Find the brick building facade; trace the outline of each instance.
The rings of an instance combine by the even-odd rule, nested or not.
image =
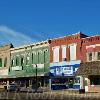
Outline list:
[[[86,92],[100,92],[100,74],[99,72],[100,68],[99,70],[100,66],[99,64],[100,60],[100,35],[96,36],[95,36],[84,38],[81,40],[82,44],[82,65],[80,65],[80,68],[79,68],[77,73],[79,73],[79,75],[83,75],[84,79],[84,87]],[[85,73],[88,73],[84,75],[83,73],[87,72]],[[84,72],[81,71],[84,70]]]
[[[81,50],[82,48],[81,39],[86,37],[88,37],[80,32],[72,35],[59,38],[51,40],[50,47],[50,71],[54,76],[53,78],[52,76],[51,82],[52,87],[50,88],[54,88],[53,87],[56,89],[52,84],[56,84],[54,81],[59,81],[57,84],[61,81],[66,80],[63,83],[67,85],[72,84],[74,85],[72,87],[68,86],[71,88],[81,88],[83,87],[79,84],[75,84],[75,74],[80,64],[82,59],[82,54],[81,56],[82,52]],[[82,81],[81,79],[78,81]],[[60,87],[59,85],[58,88]],[[62,82],[61,83],[62,85]]]
[[[100,92],[100,43],[100,35],[96,36],[92,36],[90,37],[81,33],[82,32],[78,32],[78,33],[67,36],[62,37],[53,39],[46,41],[35,43],[28,45],[15,48],[11,48],[13,47],[12,45],[8,45],[0,47],[0,84],[6,83],[4,84],[7,85],[8,83],[6,82],[10,82],[14,81],[19,83],[23,83],[24,82],[27,87],[35,86],[36,85],[32,83],[36,83],[36,72],[37,70],[38,82],[39,84],[40,82],[40,86],[46,87],[50,86],[51,89],[63,89],[68,88],[81,89],[85,89],[86,92]],[[1,87],[5,85],[1,85],[0,85]]]
[[[6,44],[8,45],[1,46],[0,49],[0,88],[5,88],[3,87],[7,85],[7,83],[8,77],[10,65],[10,49],[14,47],[13,46],[12,44]]]
[[[10,83],[14,81],[15,82],[18,84],[28,87],[33,87],[34,89],[37,83],[38,85],[38,82],[41,87],[49,86],[48,85],[49,80],[48,76],[49,78],[48,72],[49,74],[49,45],[48,41],[45,41],[41,42],[35,43],[28,45],[19,47],[11,49],[10,48],[11,58],[11,62],[9,74],[10,80],[9,78]],[[35,78],[37,77],[37,79]],[[36,75],[37,73],[37,76]]]

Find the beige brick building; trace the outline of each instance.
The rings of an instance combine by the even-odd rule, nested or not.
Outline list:
[[[10,63],[10,48],[14,47],[11,45],[13,44],[10,44],[2,46],[0,48],[0,87],[5,87],[3,86],[7,84],[7,80],[9,71]]]

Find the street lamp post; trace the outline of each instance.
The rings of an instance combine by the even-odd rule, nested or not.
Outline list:
[[[38,88],[37,79],[37,64],[35,64],[36,66],[36,93],[37,91],[37,86]]]

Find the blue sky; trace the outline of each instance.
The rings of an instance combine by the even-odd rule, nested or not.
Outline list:
[[[67,35],[75,33],[79,31],[83,32],[83,33],[91,36],[92,35],[100,35],[100,0],[0,0],[0,44],[5,44],[13,42],[14,46],[18,46],[35,42],[50,39],[48,38],[53,38]]]

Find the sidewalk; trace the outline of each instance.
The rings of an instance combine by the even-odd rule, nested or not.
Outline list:
[[[55,100],[53,99],[58,100],[66,100],[64,99],[69,100],[100,100],[100,94],[98,93],[87,93],[83,94],[73,93],[66,93],[66,91],[60,91],[62,90],[58,91],[52,91],[40,93],[19,93],[21,92],[18,93],[14,92],[16,93],[12,92],[0,92],[0,99],[13,99],[17,100],[15,99],[20,100],[28,100],[33,99],[48,100]]]

